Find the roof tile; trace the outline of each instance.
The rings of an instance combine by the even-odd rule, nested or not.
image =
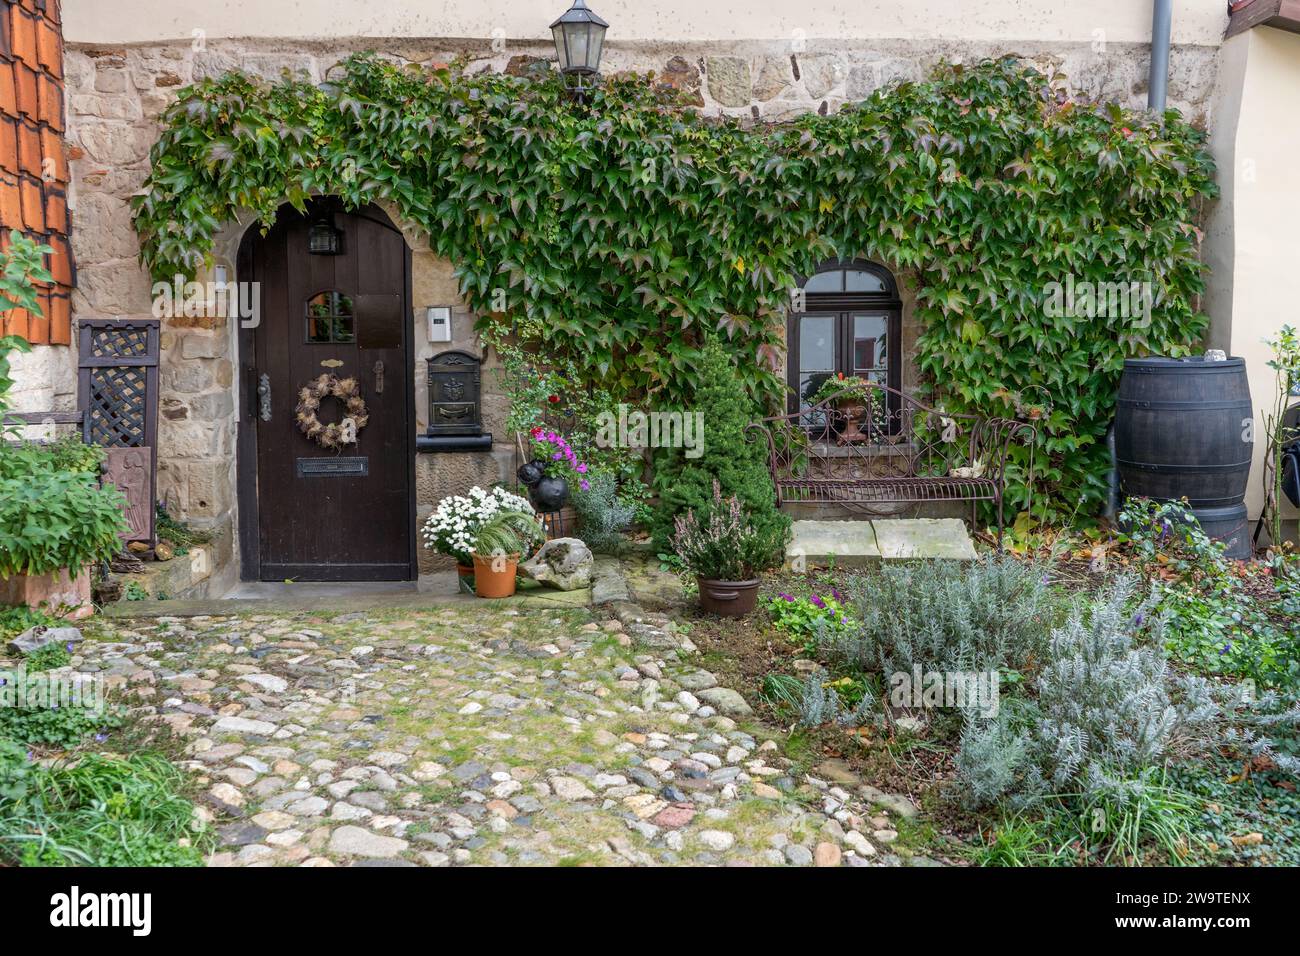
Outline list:
[[[18,137],[15,120],[7,116],[0,116],[0,170],[13,174],[19,172],[18,153]]]
[[[20,180],[20,190],[23,226],[27,231],[36,232],[46,232],[44,195],[39,180],[24,175]]]
[[[18,112],[35,120],[39,114],[38,75],[36,71],[24,63],[17,62],[13,64],[16,79]]]
[[[47,123],[53,128],[61,132],[64,130],[64,100],[61,84],[47,74],[42,73],[39,77],[38,86],[39,117],[41,121]]]
[[[34,67],[38,65],[37,31],[35,15],[25,11],[17,6],[10,6],[9,12],[11,32],[10,39],[13,55]]]
[[[70,295],[64,291],[54,293],[50,298],[50,343],[60,345],[71,345],[71,316]]]

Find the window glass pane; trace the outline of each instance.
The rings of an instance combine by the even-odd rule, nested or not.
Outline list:
[[[887,340],[888,321],[886,316],[874,314],[854,314],[853,319],[853,358],[855,374],[878,369],[884,369],[888,367]]]
[[[355,341],[355,331],[352,298],[334,290],[315,294],[306,302],[306,342],[319,344],[338,343],[350,343]]]
[[[882,293],[887,291],[884,281],[872,272],[854,270],[845,272],[845,292],[874,293]]]
[[[799,349],[801,371],[819,371],[830,372],[836,369],[834,341],[835,316],[829,315],[809,315],[801,317]]]
[[[838,269],[816,274],[808,280],[804,287],[805,293],[843,293],[843,272]]]

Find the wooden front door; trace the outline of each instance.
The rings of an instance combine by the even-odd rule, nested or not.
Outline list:
[[[254,328],[241,330],[240,496],[243,576],[246,580],[345,581],[411,580],[416,576],[414,531],[410,257],[406,242],[381,211],[370,206],[347,214],[330,199],[314,201],[305,216],[285,206],[266,237],[254,229],[240,249],[239,279],[260,282],[260,317]],[[356,443],[329,450],[303,433],[295,416],[302,389],[323,374],[358,380],[369,421],[356,432]],[[333,256],[308,251],[312,231],[327,222],[341,232],[341,252]],[[338,398],[324,398],[317,416],[322,423],[342,422],[347,414]]]

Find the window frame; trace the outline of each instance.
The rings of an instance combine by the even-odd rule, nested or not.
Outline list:
[[[881,278],[886,291],[870,293],[806,293],[803,311],[789,313],[787,320],[787,414],[794,414],[800,411],[799,378],[801,373],[800,344],[801,322],[806,317],[834,315],[834,373],[854,375],[854,315],[866,313],[883,314],[885,318],[887,342],[886,385],[895,391],[889,394],[890,421],[896,423],[902,383],[902,304],[893,275],[882,266],[862,259],[835,260],[822,263],[816,272],[800,280],[800,289],[814,276],[834,271],[868,271]]]

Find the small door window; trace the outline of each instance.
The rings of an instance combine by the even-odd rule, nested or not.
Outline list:
[[[336,291],[323,291],[307,299],[305,312],[306,332],[305,341],[310,344],[350,344],[356,342],[355,320],[352,297]]]

